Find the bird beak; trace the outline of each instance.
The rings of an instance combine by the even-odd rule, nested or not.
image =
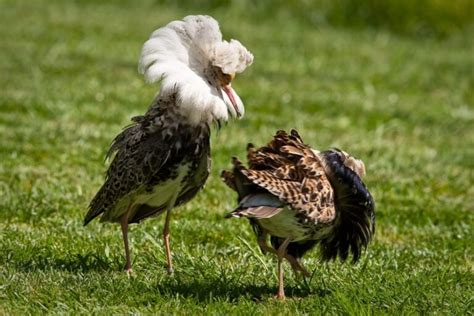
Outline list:
[[[233,89],[231,87],[230,82],[229,84],[222,87],[223,90],[226,94],[231,102],[233,106],[235,111],[238,118],[242,117],[242,113],[239,110],[238,105],[236,99],[234,95]]]

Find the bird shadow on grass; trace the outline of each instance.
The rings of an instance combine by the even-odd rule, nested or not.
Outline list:
[[[246,282],[232,276],[226,277],[221,274],[194,277],[188,273],[177,272],[172,276],[161,278],[157,284],[150,286],[149,290],[141,288],[142,294],[141,303],[149,304],[156,300],[156,294],[159,293],[163,296],[174,297],[179,296],[192,299],[201,302],[208,302],[218,300],[223,300],[235,302],[243,298],[258,302],[271,300],[275,297],[277,289],[277,280],[269,280],[267,284],[255,284],[250,280]],[[88,252],[84,253],[65,253],[60,256],[51,254],[44,248],[36,248],[27,254],[17,255],[11,253],[6,256],[9,265],[14,267],[18,271],[26,272],[49,271],[55,270],[59,271],[88,273],[103,272],[121,274],[125,277],[122,267],[122,257],[108,258],[101,253]],[[301,282],[299,285],[287,284],[285,290],[288,299],[296,299],[314,295],[321,297],[332,294],[329,290],[322,288],[315,288]],[[140,280],[139,271],[136,271],[138,285],[142,285],[143,280]],[[135,277],[129,280],[133,285]]]
[[[231,302],[235,302],[242,298],[249,299],[256,302],[265,301],[272,299],[276,296],[277,288],[277,283],[273,284],[256,284],[228,281],[218,277],[214,277],[207,279],[185,280],[181,278],[170,277],[170,278],[157,284],[156,288],[159,293],[173,297],[177,294],[184,297],[194,299],[200,302],[209,302],[217,299],[222,300],[227,300]],[[294,299],[303,298],[312,295],[316,295],[322,297],[330,294],[330,291],[321,288],[313,289],[303,286],[286,286],[285,291],[288,299]]]

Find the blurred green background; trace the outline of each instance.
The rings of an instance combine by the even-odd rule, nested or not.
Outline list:
[[[171,1],[163,0],[155,3],[193,10],[216,11],[228,11],[249,18],[265,21],[291,21],[296,20],[308,27],[326,26],[348,28],[370,28],[378,30],[385,30],[400,34],[412,36],[424,36],[445,37],[472,26],[474,10],[473,2],[468,0],[456,0],[452,1],[440,0],[421,0],[417,1],[403,0],[387,0],[383,1],[371,0],[319,0],[313,1],[305,0],[297,1],[293,0],[257,1],[242,0],[238,1]]]
[[[0,314],[79,313],[124,313],[351,314],[467,314],[473,311],[474,141],[474,51],[473,2],[468,0],[362,1],[22,1],[0,0]],[[89,201],[102,183],[107,164],[102,162],[110,142],[132,116],[145,112],[159,85],[146,85],[136,69],[140,48],[154,29],[190,14],[210,14],[219,21],[225,39],[238,38],[255,56],[254,64],[232,84],[246,105],[246,118],[230,123],[212,136],[213,171],[203,192],[173,214],[171,227],[173,252],[177,269],[174,278],[166,277],[161,239],[162,219],[151,219],[133,227],[130,234],[136,277],[129,279],[122,273],[123,251],[118,226],[93,223],[84,229],[81,224]],[[235,206],[235,196],[220,182],[219,171],[230,166],[230,156],[244,157],[246,143],[265,144],[277,129],[297,128],[307,143],[321,150],[335,145],[364,160],[368,169],[365,181],[377,203],[377,233],[360,265],[320,264],[315,250],[305,258],[306,265],[315,272],[313,278],[303,281],[286,274],[288,300],[281,304],[272,299],[276,290],[275,259],[258,253],[252,230],[246,221],[222,220],[224,214]]]

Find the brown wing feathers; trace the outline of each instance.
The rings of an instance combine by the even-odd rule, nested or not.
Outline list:
[[[245,216],[250,218],[252,225],[258,236],[262,233],[254,218],[270,218],[282,210],[285,204],[293,209],[297,215],[315,223],[333,223],[331,234],[319,240],[308,239],[304,242],[291,242],[287,249],[287,253],[298,258],[318,243],[321,249],[322,260],[332,260],[338,257],[344,262],[352,253],[352,261],[356,262],[374,234],[375,222],[375,205],[372,197],[359,176],[349,167],[344,164],[345,153],[336,149],[318,153],[305,144],[294,129],[290,134],[280,130],[267,145],[257,149],[250,143],[247,149],[248,169],[237,158],[233,159],[234,169],[230,171],[225,171],[222,175],[227,185],[239,193],[240,207],[228,216]],[[271,201],[258,201],[259,192],[278,200],[284,204],[280,205]],[[283,238],[271,236],[272,245],[276,250],[283,241]],[[245,202],[255,200],[254,206]]]
[[[239,200],[246,195],[254,192],[256,187],[266,190],[276,196],[283,202],[313,218],[321,222],[331,221],[335,214],[334,209],[332,188],[325,174],[319,157],[313,152],[309,146],[305,145],[296,131],[292,130],[290,134],[280,130],[267,145],[257,149],[250,143],[247,148],[247,157],[249,165],[247,169],[237,158],[233,159],[234,168],[232,172],[224,171],[222,177],[225,183],[231,188],[239,193]]]

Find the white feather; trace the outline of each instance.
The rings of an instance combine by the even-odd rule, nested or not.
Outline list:
[[[178,91],[178,104],[176,104],[191,124],[208,123],[214,120],[227,121],[229,113],[233,116],[237,115],[229,99],[221,89],[209,84],[205,74],[209,72],[209,67],[214,66],[220,67],[224,73],[230,74],[243,71],[253,62],[253,55],[237,40],[223,41],[218,23],[210,16],[187,16],[181,21],[174,21],[165,26],[153,32],[150,38],[143,46],[139,62],[139,72],[144,75],[146,82],[153,82],[161,81],[161,95]],[[243,115],[243,105],[238,95],[234,92],[238,107]]]
[[[243,72],[248,65],[252,63],[253,59],[253,55],[249,54],[245,47],[237,40],[232,39],[230,42],[224,41],[216,44],[211,54],[211,60],[213,65],[221,67],[224,73],[230,74],[233,73],[239,73]]]

